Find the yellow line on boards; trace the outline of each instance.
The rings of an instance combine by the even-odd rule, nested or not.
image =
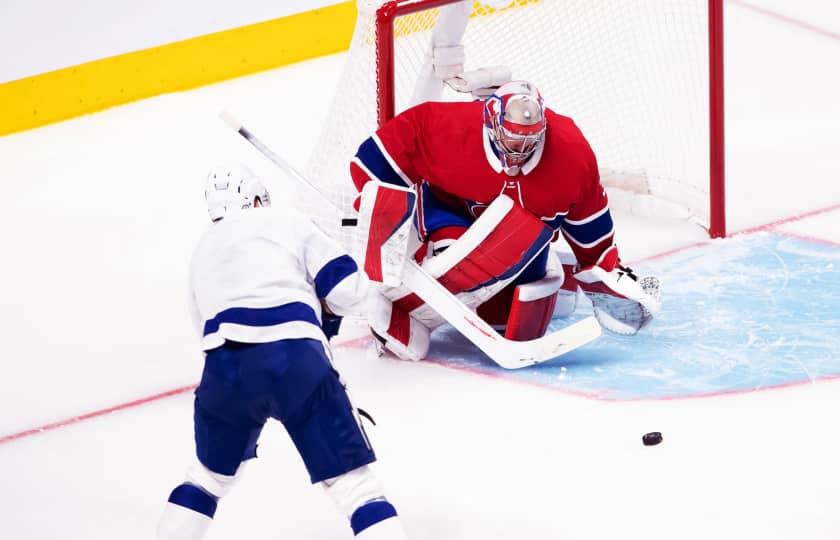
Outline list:
[[[0,84],[0,136],[24,130],[164,93],[184,90],[344,50],[349,47],[356,16],[355,0],[273,20],[193,38],[161,46],[102,59],[79,65]]]

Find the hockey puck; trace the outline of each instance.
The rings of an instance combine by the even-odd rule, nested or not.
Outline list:
[[[643,434],[642,441],[645,446],[650,446],[657,445],[662,442],[663,438],[661,432],[652,432]]]

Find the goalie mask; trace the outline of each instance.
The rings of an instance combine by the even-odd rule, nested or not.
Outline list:
[[[237,164],[216,167],[208,173],[205,189],[205,196],[210,219],[215,223],[231,213],[258,206],[270,206],[271,202],[269,194],[264,184],[247,167]]]
[[[484,103],[484,127],[497,155],[505,167],[520,166],[529,158],[544,141],[546,129],[546,120],[542,96],[532,84],[525,81],[511,81],[499,87]]]

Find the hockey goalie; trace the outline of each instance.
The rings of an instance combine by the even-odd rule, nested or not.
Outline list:
[[[650,322],[659,309],[659,281],[654,277],[639,278],[621,262],[614,241],[614,226],[593,151],[573,120],[545,107],[539,91],[527,81],[512,81],[501,85],[486,99],[469,102],[426,102],[403,111],[362,142],[350,165],[351,177],[359,193],[360,223],[367,234],[366,269],[376,268],[382,253],[404,249],[432,277],[510,340],[525,341],[543,336],[553,316],[569,315],[574,310],[579,288],[590,300],[599,323],[609,331],[633,335]],[[431,330],[443,323],[445,314],[435,312],[405,285],[382,286],[371,303],[369,325],[384,347],[402,359],[420,360],[428,353]],[[571,250],[568,257],[559,257],[549,244],[564,238]],[[412,234],[394,235],[410,219]],[[398,236],[407,247],[383,246]],[[400,281],[375,276],[375,280],[394,285]]]

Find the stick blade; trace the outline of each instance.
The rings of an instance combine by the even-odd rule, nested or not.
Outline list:
[[[548,361],[563,355],[587,344],[599,337],[602,332],[601,326],[594,317],[591,316],[537,339],[528,341],[506,341],[503,346],[488,355],[499,365],[506,369],[519,369]]]

